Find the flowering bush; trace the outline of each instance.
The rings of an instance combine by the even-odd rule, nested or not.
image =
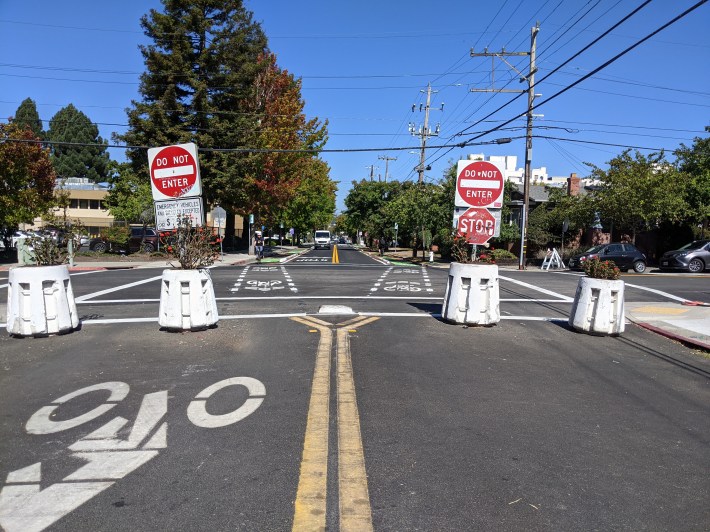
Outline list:
[[[618,280],[620,277],[620,270],[613,261],[605,260],[607,261],[602,261],[595,257],[584,262],[583,267],[588,277],[600,279]]]
[[[219,239],[214,236],[209,228],[199,225],[194,227],[189,216],[178,217],[178,224],[175,230],[160,233],[160,239],[161,245],[170,258],[178,261],[181,269],[196,269],[211,266],[219,256]]]

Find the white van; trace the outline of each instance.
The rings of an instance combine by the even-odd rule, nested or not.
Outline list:
[[[330,231],[325,230],[315,231],[314,242],[314,249],[324,248],[325,249],[330,249],[331,239],[331,235]]]

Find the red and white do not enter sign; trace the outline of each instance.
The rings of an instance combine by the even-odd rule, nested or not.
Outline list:
[[[197,154],[197,146],[193,143],[156,148],[149,148],[148,153],[149,166],[153,196],[153,200],[161,200],[199,196],[201,192],[201,187]]]
[[[503,201],[504,178],[501,169],[494,163],[487,161],[465,161],[458,161],[457,171],[456,202],[456,207],[482,207],[501,208]]]

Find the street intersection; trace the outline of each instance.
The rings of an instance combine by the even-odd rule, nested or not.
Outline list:
[[[355,250],[341,249],[340,264],[300,259],[328,257],[328,251],[308,253],[290,260],[211,269],[220,317],[217,328],[187,333],[161,332],[157,323],[160,270],[148,269],[85,271],[71,275],[82,327],[69,335],[37,339],[0,336],[2,422],[0,426],[0,523],[6,530],[310,530],[315,528],[397,530],[704,529],[710,521],[708,463],[710,361],[680,344],[631,325],[621,337],[594,337],[574,332],[565,324],[578,277],[569,273],[500,271],[501,322],[493,327],[460,327],[439,320],[448,270],[377,261]],[[627,277],[626,302],[651,306],[666,296],[704,298],[702,278],[669,285],[667,277]]]

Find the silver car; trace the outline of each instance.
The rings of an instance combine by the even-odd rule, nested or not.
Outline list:
[[[668,251],[663,254],[660,261],[660,270],[683,270],[695,273],[703,272],[705,269],[710,267],[710,240],[696,240],[676,250]]]

